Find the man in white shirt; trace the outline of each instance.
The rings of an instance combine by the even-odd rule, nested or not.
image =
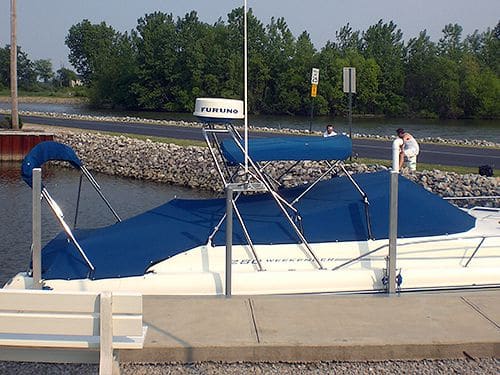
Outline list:
[[[326,129],[324,133],[323,132],[323,137],[328,137],[337,135],[337,134],[334,130],[334,126],[331,124],[330,124],[326,126]]]
[[[417,156],[419,153],[419,146],[417,142],[413,136],[409,133],[405,132],[405,130],[399,127],[396,131],[397,135],[403,140],[403,144],[401,148],[399,159],[399,166],[401,170],[406,159],[406,165],[410,171],[416,171],[417,163]]]

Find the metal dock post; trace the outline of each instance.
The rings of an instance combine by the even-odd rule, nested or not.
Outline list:
[[[389,222],[389,256],[387,269],[388,283],[388,293],[392,294],[396,292],[396,271],[397,249],[398,214],[398,186],[400,149],[403,142],[399,137],[393,141],[392,148],[392,168],[390,174],[390,199]]]
[[[34,168],[32,172],[33,173],[32,178],[32,255],[33,289],[42,289],[41,276],[41,168]]]
[[[226,253],[225,276],[225,297],[231,297],[232,287],[232,243],[233,221],[233,186],[229,183],[226,188]]]

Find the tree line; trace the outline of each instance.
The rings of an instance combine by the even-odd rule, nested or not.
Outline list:
[[[79,78],[73,70],[62,67],[54,72],[52,64],[49,59],[30,60],[27,54],[18,45],[17,52],[17,63],[18,85],[20,90],[31,92],[42,91],[53,91],[63,87],[70,87],[71,81],[75,81]],[[10,45],[7,45],[3,48],[0,47],[0,91],[10,87]]]
[[[249,112],[265,114],[308,114],[311,106],[310,87],[311,68],[320,68],[320,80],[314,106],[316,114],[341,115],[347,111],[347,99],[342,90],[342,67],[351,66],[357,69],[357,93],[354,97],[354,110],[357,114],[453,118],[500,118],[500,22],[492,28],[463,37],[463,28],[457,24],[446,25],[438,42],[432,41],[425,31],[405,42],[401,31],[394,22],[380,21],[363,31],[355,30],[348,24],[340,28],[332,39],[319,50],[315,48],[308,33],[304,32],[297,37],[292,34],[284,18],[272,18],[266,26],[249,11],[248,17],[249,81]],[[65,41],[69,49],[69,60],[86,84],[91,102],[95,105],[135,109],[192,112],[196,97],[220,97],[241,99],[243,95],[243,8],[236,8],[229,13],[226,20],[220,19],[213,24],[201,22],[195,10],[179,18],[162,12],[155,12],[138,19],[137,26],[129,32],[120,32],[103,22],[96,25],[85,19],[70,28]]]

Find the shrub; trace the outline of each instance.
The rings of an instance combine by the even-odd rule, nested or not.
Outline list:
[[[8,129],[12,129],[12,117],[9,115],[5,115],[1,121],[0,119],[0,128]],[[23,122],[20,116],[19,117],[19,129],[22,129],[23,123]]]

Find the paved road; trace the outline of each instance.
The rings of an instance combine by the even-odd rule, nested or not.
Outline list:
[[[170,126],[136,123],[106,122],[52,118],[29,116],[23,116],[23,120],[27,123],[58,126],[112,132],[138,134],[150,136],[194,140],[203,140],[200,129],[193,127]],[[471,147],[461,147],[433,144],[421,144],[421,151],[418,162],[425,163],[474,167],[487,164],[495,168],[500,166],[500,149],[495,149]],[[353,150],[360,158],[370,158],[391,160],[391,142],[374,140],[356,139],[353,143]],[[277,134],[258,132],[251,132],[252,136],[267,137],[277,136]]]

